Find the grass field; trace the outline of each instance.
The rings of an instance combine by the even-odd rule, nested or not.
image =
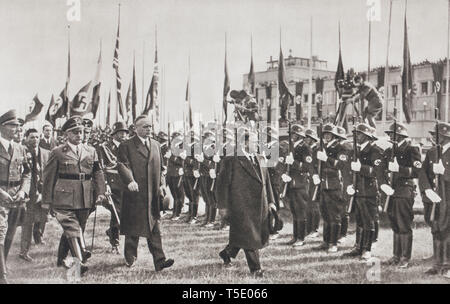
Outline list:
[[[354,241],[354,233],[340,246],[338,253],[332,254],[312,251],[312,247],[319,245],[320,240],[308,243],[303,247],[296,249],[283,244],[289,240],[292,229],[289,212],[282,209],[282,215],[285,220],[285,225],[279,238],[270,242],[269,246],[260,251],[261,261],[265,274],[265,278],[257,279],[250,277],[244,254],[241,250],[235,262],[235,266],[229,269],[223,267],[217,253],[227,244],[228,232],[209,229],[177,222],[163,220],[161,225],[163,245],[167,257],[175,259],[175,265],[157,274],[154,270],[153,261],[144,239],[140,242],[137,262],[135,268],[127,268],[124,263],[123,254],[123,235],[121,239],[121,256],[109,253],[110,246],[105,233],[109,223],[109,213],[99,206],[97,215],[95,244],[92,258],[88,261],[89,271],[82,279],[82,283],[158,283],[162,284],[173,283],[345,283],[449,283],[450,281],[440,276],[430,277],[423,274],[432,262],[421,260],[432,254],[432,243],[430,229],[424,225],[422,216],[417,215],[415,221],[412,267],[405,270],[401,270],[376,263],[370,266],[357,260],[341,258],[342,254],[350,249]],[[47,225],[45,236],[46,245],[42,246],[33,245],[30,254],[35,260],[31,264],[18,258],[21,232],[19,228],[8,259],[9,277],[10,283],[66,283],[66,271],[56,267],[56,253],[59,239],[62,229],[53,217]],[[385,223],[380,232],[379,241],[372,252],[381,262],[390,258],[392,250],[392,232]],[[93,216],[90,217],[86,232],[86,239],[89,248],[91,243]],[[352,223],[351,232],[355,228]]]

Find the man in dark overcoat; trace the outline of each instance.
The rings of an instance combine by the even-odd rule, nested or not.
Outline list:
[[[256,149],[248,148],[258,140],[256,134],[252,133],[245,136],[245,143],[244,148],[239,151],[238,156],[232,157],[227,157],[219,175],[218,184],[223,185],[217,189],[218,199],[218,206],[222,215],[230,222],[229,242],[225,249],[220,252],[220,256],[226,265],[230,265],[231,259],[236,257],[240,249],[244,250],[250,271],[254,276],[259,277],[263,276],[259,259],[259,249],[263,248],[268,243],[269,237],[269,207],[275,209],[275,201],[271,186],[270,177],[267,168],[260,165],[263,161],[263,157],[255,155]]]
[[[137,254],[139,237],[145,237],[147,240],[148,247],[152,255],[156,271],[160,271],[165,268],[172,266],[175,260],[171,259],[166,259],[162,246],[159,224],[160,214],[160,203],[159,205],[161,180],[162,160],[160,146],[158,142],[150,138],[152,128],[151,121],[148,116],[142,115],[135,120],[136,135],[125,141],[119,146],[118,161],[118,170],[121,178],[127,188],[124,190],[122,203],[120,233],[125,236],[125,244],[124,253],[127,267],[133,266],[137,258]]]

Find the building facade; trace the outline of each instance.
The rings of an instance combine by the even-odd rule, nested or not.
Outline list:
[[[411,137],[418,141],[426,141],[430,136],[428,132],[435,124],[435,110],[437,103],[437,97],[432,66],[430,62],[426,61],[419,64],[413,65],[413,84],[415,93],[411,109],[412,121],[408,126]],[[310,58],[293,57],[291,53],[285,60],[285,70],[286,78],[290,91],[294,94],[295,98],[288,108],[287,119],[306,122],[308,116],[309,72]],[[311,118],[312,124],[318,124],[318,113],[317,100],[322,99],[322,115],[325,120],[334,120],[338,98],[335,88],[335,72],[329,69],[326,61],[313,56],[312,61],[312,101]],[[267,70],[255,73],[255,93],[259,107],[261,119],[266,121],[269,114],[268,110],[270,105],[270,115],[272,121],[279,118],[278,71],[278,61],[271,58],[267,63]],[[378,122],[377,131],[381,136],[393,120],[394,103],[397,107],[397,113],[400,113],[402,92],[401,77],[401,67],[390,67],[388,75],[389,90],[388,98],[385,102],[386,122],[381,122],[381,114]],[[378,88],[383,86],[384,76],[384,68],[371,69],[368,80]],[[441,103],[440,115],[443,121],[445,116],[445,100],[446,88],[444,75],[442,83],[440,83]],[[243,87],[248,88],[248,74],[243,74]],[[323,89],[321,97],[316,96],[317,90]],[[445,75],[446,68],[444,63],[443,67]],[[366,70],[363,77],[366,78]],[[286,126],[280,125],[281,129]],[[351,111],[346,114],[351,115]]]

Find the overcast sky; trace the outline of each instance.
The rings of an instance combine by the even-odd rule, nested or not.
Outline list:
[[[153,70],[155,24],[158,28],[158,59],[165,72],[166,113],[170,110],[170,120],[181,119],[188,72],[188,53],[191,61],[191,92],[193,111],[203,113],[204,120],[213,118],[214,107],[220,119],[220,113],[224,74],[224,37],[226,31],[228,38],[228,65],[232,89],[242,88],[242,75],[248,72],[250,63],[250,35],[253,35],[254,62],[256,71],[266,70],[266,61],[272,56],[278,59],[280,26],[282,30],[282,47],[286,57],[291,49],[294,56],[309,57],[309,47],[310,17],[313,16],[313,53],[329,62],[328,68],[335,71],[338,57],[338,20],[341,20],[343,63],[345,69],[353,67],[357,70],[365,70],[367,65],[368,29],[366,0],[164,0],[121,0],[120,72],[123,80],[123,99],[131,78],[134,50],[136,57],[138,100],[141,101],[143,55],[145,62],[145,92],[147,92]],[[67,12],[69,8],[65,0],[0,0],[0,36],[2,40],[0,51],[0,102],[2,111],[15,107],[23,114],[37,92],[44,105],[42,116],[44,116],[52,94],[58,95],[64,86],[67,70]],[[71,97],[86,83],[93,78],[101,39],[103,47],[103,65],[101,73],[102,89],[101,103],[105,102],[109,89],[114,89],[114,76],[112,62],[117,26],[118,0],[81,0],[81,21],[71,23],[71,72],[70,93]],[[447,0],[409,0],[407,13],[412,61],[435,60],[447,56]],[[381,20],[372,25],[372,66],[385,65],[388,16],[388,0],[381,0]],[[390,63],[401,64],[405,0],[395,0],[393,6]]]

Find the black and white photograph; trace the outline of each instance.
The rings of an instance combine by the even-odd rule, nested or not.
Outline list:
[[[129,285],[161,285],[150,291],[167,295],[176,302],[255,300],[274,302],[276,296],[272,286],[300,284],[450,284],[450,0],[71,0],[0,0],[0,155],[0,284]]]

